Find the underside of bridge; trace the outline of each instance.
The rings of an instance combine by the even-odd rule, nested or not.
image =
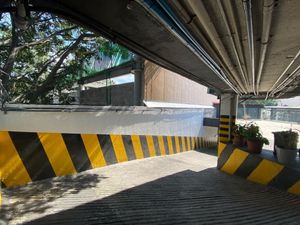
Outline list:
[[[87,27],[112,40],[125,46],[140,55],[158,64],[197,82],[214,89],[219,93],[236,93],[242,96],[254,96],[258,98],[273,97],[290,97],[298,95],[300,91],[300,38],[300,6],[299,1],[295,0],[280,1],[276,0],[239,0],[235,1],[225,0],[189,0],[185,1],[175,0],[100,0],[75,0],[23,0],[29,10],[44,11],[55,13]],[[0,0],[0,8],[1,12],[16,10],[15,4],[7,0]]]

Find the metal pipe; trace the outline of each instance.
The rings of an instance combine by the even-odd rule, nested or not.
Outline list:
[[[246,17],[247,34],[248,38],[249,47],[250,59],[251,68],[252,80],[252,84],[253,92],[256,96],[255,85],[255,64],[254,45],[253,29],[252,12],[252,4],[251,0],[243,0],[243,4]]]
[[[240,88],[241,88],[242,92],[246,93],[247,91],[245,87],[242,83],[234,68],[232,64],[229,60],[230,57],[228,55],[222,43],[217,37],[219,36],[215,28],[212,23],[208,14],[204,6],[202,1],[193,1],[189,0],[187,1],[191,7],[194,11],[200,22],[205,32],[208,36],[214,45],[216,50],[218,51],[221,58],[224,63],[229,69],[230,73],[233,77],[233,78],[237,83]]]
[[[186,46],[206,64],[209,68],[235,92],[240,95],[241,93],[228,79],[221,69],[207,53],[202,47],[192,36],[182,23],[180,21],[168,5],[168,3],[164,1],[142,0],[137,1],[148,11],[160,20],[169,30],[171,32]]]
[[[259,94],[259,87],[261,79],[262,72],[264,64],[266,54],[269,42],[270,30],[272,21],[272,17],[274,5],[274,0],[265,0],[263,4],[263,23],[261,41],[261,48],[260,52],[259,65],[257,75],[257,81],[256,86],[257,94]]]
[[[273,85],[269,90],[267,93],[266,98],[267,99],[270,93],[274,88],[276,85],[281,79],[293,64],[298,57],[299,57],[300,53],[300,48],[297,53],[290,63],[289,64],[281,74],[278,79],[277,79]]]
[[[234,2],[232,1],[225,1],[221,2],[223,3],[228,12],[228,14],[227,14],[229,22],[231,21],[232,34],[234,38],[235,44],[237,48],[238,53],[242,66],[244,73],[246,76],[247,83],[247,87],[250,87],[250,84],[247,73],[246,62],[243,48],[240,40],[242,39],[241,36],[240,32],[237,26],[237,22],[236,20],[237,16],[235,14],[232,3]]]
[[[239,69],[244,81],[244,82],[247,87],[247,81],[246,76],[242,67],[241,61],[239,55],[237,51],[237,48],[233,39],[232,34],[233,32],[230,27],[228,23],[228,20],[221,0],[218,0],[217,3],[221,13],[221,15],[223,19],[225,26],[226,29],[229,36],[230,41],[236,58]],[[246,94],[248,93],[247,91]]]
[[[278,88],[273,89],[271,93],[269,94],[272,96],[273,96],[278,92],[282,90],[294,80],[297,76],[298,74],[299,76],[300,64],[296,69],[292,71],[293,72],[289,74],[289,76],[284,79],[277,87]],[[294,77],[292,76],[297,75]]]

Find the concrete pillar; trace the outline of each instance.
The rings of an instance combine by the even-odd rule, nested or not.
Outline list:
[[[220,108],[219,131],[219,141],[224,142],[226,143],[231,141],[232,139],[232,127],[235,123],[237,112],[238,100],[238,96],[235,94],[223,94],[221,95]]]
[[[143,105],[144,95],[144,59],[143,59],[139,56],[136,55],[135,58],[135,63],[133,67],[134,79],[134,105],[137,106],[141,106]]]

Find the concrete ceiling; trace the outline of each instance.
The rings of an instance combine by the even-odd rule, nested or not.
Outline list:
[[[158,64],[197,82],[221,92],[236,92],[242,95],[255,95],[259,97],[288,97],[300,95],[300,78],[299,74],[300,56],[300,2],[296,0],[258,0],[246,1],[238,0],[234,1],[228,0],[139,0],[135,1],[123,0],[29,0],[30,10],[47,11],[60,15],[89,28],[108,38],[125,46],[148,59]],[[0,9],[7,10],[4,5],[10,1],[0,0]]]

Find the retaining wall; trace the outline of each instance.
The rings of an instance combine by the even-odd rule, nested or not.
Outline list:
[[[25,184],[32,181],[71,174],[116,163],[149,157],[160,156],[178,153],[202,147],[207,147],[215,145],[215,141],[208,137],[203,137],[204,132],[203,121],[203,109],[150,109],[143,107],[105,107],[79,108],[71,107],[61,108],[49,106],[45,109],[34,106],[19,107],[13,106],[6,114],[0,113],[0,163],[1,181],[3,187],[10,187]]]

